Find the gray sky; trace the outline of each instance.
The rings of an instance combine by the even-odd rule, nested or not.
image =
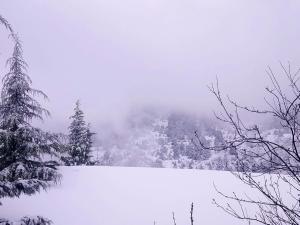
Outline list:
[[[70,123],[67,119],[72,112],[76,99],[80,99],[88,120],[96,125],[100,121],[122,118],[131,107],[152,104],[169,108],[177,108],[210,113],[215,107],[216,102],[206,88],[218,75],[222,90],[239,99],[242,103],[261,104],[262,89],[267,85],[266,67],[270,65],[276,71],[280,71],[278,61],[286,62],[290,60],[293,66],[300,66],[300,13],[300,0],[282,0],[191,0],[185,1],[171,0],[27,0],[0,0],[0,14],[7,18],[21,37],[24,47],[24,56],[29,65],[29,74],[33,80],[33,86],[46,92],[50,99],[46,105],[51,111],[53,117],[45,121],[45,125],[52,129],[64,128]],[[5,30],[1,27],[0,36],[0,65],[4,65],[6,59],[11,48]]]

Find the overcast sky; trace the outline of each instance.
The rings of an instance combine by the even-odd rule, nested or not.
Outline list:
[[[44,123],[52,129],[65,127],[70,123],[67,119],[72,112],[76,99],[80,99],[88,120],[95,124],[101,121],[121,118],[133,107],[141,105],[156,105],[168,108],[176,108],[209,113],[214,109],[216,102],[206,88],[218,75],[222,90],[244,103],[261,105],[262,91],[267,84],[267,78],[265,70],[268,65],[280,72],[278,61],[286,62],[290,61],[293,66],[300,67],[300,0],[204,0],[41,0],[0,0],[0,14],[7,18],[22,39],[24,48],[24,57],[29,65],[29,74],[33,80],[33,87],[41,89],[49,96],[50,100],[46,105],[50,110],[53,116]],[[11,47],[5,30],[1,27],[0,36],[0,56],[1,74],[5,72],[3,68]]]

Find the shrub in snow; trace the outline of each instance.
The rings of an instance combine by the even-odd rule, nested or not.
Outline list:
[[[0,225],[51,225],[52,223],[52,221],[47,219],[40,216],[36,216],[38,217],[29,218],[31,217],[24,217],[19,221],[15,221],[15,222],[2,219],[2,221],[0,218]]]
[[[18,224],[21,225],[48,225],[52,224],[52,221],[42,217],[38,216],[35,218],[25,217],[21,219],[20,223]]]

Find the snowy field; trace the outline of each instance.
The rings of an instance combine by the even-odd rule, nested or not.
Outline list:
[[[219,198],[213,187],[213,182],[221,190],[228,193],[235,191],[243,192],[243,186],[234,176],[227,172],[195,170],[187,170],[144,168],[104,167],[61,167],[63,178],[60,184],[50,189],[46,192],[42,192],[33,196],[23,196],[17,199],[3,199],[0,207],[1,217],[16,219],[26,215],[42,215],[52,220],[55,225],[153,225],[155,220],[157,225],[173,225],[172,218],[172,212],[174,211],[178,225],[190,225],[189,218],[190,203],[195,202],[194,213],[195,225],[240,225],[248,223],[231,217],[212,204],[212,198]]]

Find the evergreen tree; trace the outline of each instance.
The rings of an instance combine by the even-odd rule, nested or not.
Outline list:
[[[13,56],[6,61],[10,71],[4,76],[1,94],[0,111],[0,198],[7,197],[19,197],[22,193],[30,195],[33,194],[41,189],[45,189],[52,183],[57,181],[60,177],[56,169],[56,161],[45,160],[46,155],[57,155],[57,150],[61,147],[59,136],[48,133],[32,126],[30,122],[34,119],[43,119],[44,114],[49,115],[49,112],[40,105],[34,98],[35,95],[41,95],[46,98],[48,97],[42,92],[31,88],[31,82],[30,78],[26,73],[27,65],[22,56],[22,49],[21,44],[17,36],[8,22],[0,14],[0,24],[5,26],[14,42]],[[52,224],[50,220],[38,216],[35,218],[24,217],[19,221],[13,222],[0,218],[0,224],[10,225],[21,224],[19,225],[32,224],[47,225]]]
[[[45,132],[38,128],[33,127],[30,122],[34,119],[42,119],[44,114],[48,115],[50,113],[40,105],[38,101],[33,98],[34,95],[41,95],[46,98],[48,97],[42,92],[31,88],[31,81],[29,76],[25,73],[27,65],[22,56],[22,49],[19,41],[15,45],[12,57],[6,62],[9,66],[9,72],[3,77],[3,85],[1,94],[0,115],[0,198],[7,196],[11,197],[18,196],[23,193],[28,194],[33,194],[41,188],[47,188],[51,181],[56,181],[59,177],[56,168],[56,161],[42,160],[46,154],[56,154],[55,147],[57,144],[55,135]]]
[[[69,165],[87,165],[91,164],[91,157],[90,152],[91,154],[92,138],[93,134],[95,134],[90,131],[89,125],[86,125],[85,121],[84,120],[84,114],[82,110],[80,108],[80,104],[78,100],[74,109],[74,115],[69,118],[72,119],[71,125],[69,127],[69,152],[70,158],[65,162]]]

